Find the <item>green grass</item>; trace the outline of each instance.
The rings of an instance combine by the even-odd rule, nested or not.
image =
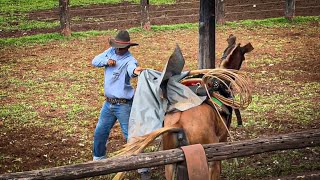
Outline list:
[[[59,0],[0,0],[0,12],[7,14],[20,13],[24,13],[39,10],[46,10],[56,8],[58,8],[59,4]],[[95,1],[89,0],[69,0],[70,6],[86,6],[94,4],[116,4],[122,2],[122,0],[93,0]],[[150,0],[150,4],[166,4],[173,3],[176,1],[174,0]],[[126,1],[138,4],[139,4],[141,0],[128,0]]]
[[[275,27],[286,27],[293,26],[298,24],[305,23],[312,21],[316,21],[319,22],[320,20],[320,16],[297,16],[291,21],[286,19],[286,18],[281,17],[279,18],[271,18],[259,20],[244,20],[233,22],[226,22],[226,25],[230,27],[237,27],[241,26],[248,27],[255,27],[259,26],[264,27],[270,27],[268,28]]]
[[[72,33],[72,37],[65,37],[63,36],[59,33],[54,33],[40,34],[15,38],[6,38],[0,39],[0,47],[3,46],[20,46],[36,44],[44,44],[53,41],[58,40],[62,41],[66,41],[74,39],[80,39],[88,37],[96,36],[105,34],[112,31],[87,31],[85,32],[74,32]]]
[[[71,38],[66,38],[57,33],[40,34],[36,35],[20,37],[16,38],[6,38],[0,39],[0,46],[20,46],[34,44],[41,44],[49,42],[55,40],[62,40],[60,41],[68,40],[76,38],[82,38],[100,35],[106,34],[110,32],[115,32],[111,30],[109,31],[95,31],[77,32],[73,32]],[[273,18],[262,20],[248,20],[236,22],[227,22],[226,25],[218,26],[218,28],[222,29],[227,28],[242,27],[246,28],[251,27],[259,27],[263,28],[267,27],[271,24],[273,24],[272,28],[273,27],[278,26],[278,27],[287,26],[293,26],[297,24],[300,24],[317,21],[320,21],[320,16],[313,17],[296,17],[297,20],[292,23],[285,20],[285,18]],[[151,26],[152,31],[163,31],[181,29],[194,29],[198,28],[198,23],[183,23],[185,24],[167,25],[157,25]],[[139,27],[129,29],[129,32],[140,32],[144,30]],[[276,46],[276,51],[279,51],[279,47],[281,50],[281,45]],[[274,41],[275,43],[278,41]]]
[[[0,16],[0,28],[5,32],[17,30],[29,30],[33,29],[52,28],[58,27],[60,24],[60,22],[58,21],[48,22],[32,20],[27,20],[24,16],[18,17],[8,17]]]
[[[264,128],[269,126],[269,128],[276,128],[271,125],[266,123],[264,117],[268,116],[268,113],[272,113],[274,117],[285,117],[283,120],[289,121],[303,125],[307,124],[312,123],[314,119],[320,119],[320,112],[316,111],[317,105],[317,97],[318,89],[320,89],[320,84],[316,82],[305,83],[289,82],[284,82],[279,78],[276,79],[269,75],[267,81],[270,82],[270,78],[273,79],[272,82],[282,88],[281,92],[276,93],[270,92],[270,94],[257,94],[253,96],[252,102],[249,106],[245,111],[248,115],[247,115],[251,121],[245,122],[247,126],[254,126],[257,128]],[[254,116],[250,116],[250,114],[254,114]],[[284,84],[290,84],[289,86]],[[291,72],[288,74],[292,74]],[[254,79],[258,80],[257,78]]]
[[[228,179],[259,179],[262,177],[267,177],[271,175],[278,177],[281,176],[285,176],[302,172],[311,171],[315,171],[320,169],[320,164],[317,160],[313,153],[319,152],[320,148],[316,147],[314,148],[309,148],[300,150],[280,151],[276,153],[265,153],[257,155],[250,157],[241,158],[237,158],[238,165],[232,160],[222,161],[222,174],[224,177],[228,177]],[[309,159],[315,163],[300,163],[296,163],[300,158]],[[306,151],[307,153],[311,152],[311,156],[305,156]],[[248,166],[249,163],[252,166]]]
[[[34,120],[38,115],[33,106],[25,102],[21,102],[18,104],[10,104],[2,105],[0,109],[0,117],[5,121],[8,119],[10,119],[10,125],[15,124],[15,126],[8,126],[9,130],[11,127],[13,128],[17,125],[23,126],[29,124],[31,124],[32,120]]]
[[[53,28],[59,26],[59,21],[46,21],[28,20],[27,13],[34,11],[54,9],[52,8],[58,8],[59,4],[59,0],[30,0],[32,1],[26,0],[0,0],[0,29],[4,32],[19,30],[29,30],[34,29]],[[122,0],[94,0],[96,1],[88,0],[73,0],[68,2],[70,2],[70,6],[86,6],[94,4],[114,4],[122,2]],[[163,4],[174,3],[174,0],[151,0],[150,3],[153,4]],[[85,20],[91,22],[104,20],[100,18],[90,18]],[[130,0],[129,2],[140,4],[140,0]],[[73,20],[76,20],[80,18],[74,17]]]

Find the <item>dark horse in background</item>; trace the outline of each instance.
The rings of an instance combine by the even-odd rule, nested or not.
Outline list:
[[[231,69],[240,70],[242,63],[245,59],[245,58],[244,54],[252,51],[253,49],[251,43],[249,43],[242,47],[240,47],[240,44],[236,44],[236,37],[231,34],[227,40],[228,43],[228,47],[225,49],[220,63],[219,68],[227,69]],[[235,109],[234,108],[237,119],[237,122],[238,126],[242,126],[242,120],[241,116],[240,111],[239,109]],[[230,107],[227,108],[229,109],[231,116],[232,114],[232,110],[234,110]]]
[[[228,131],[223,124],[220,119],[216,110],[206,103],[204,103],[199,106],[194,107],[188,110],[182,112],[178,112],[170,113],[166,114],[164,122],[164,127],[171,127],[174,129],[181,128],[186,136],[187,141],[189,145],[194,144],[209,144],[223,142],[227,141]],[[234,69],[239,70],[242,63],[245,59],[244,55],[249,52],[253,50],[253,46],[249,43],[242,47],[238,44],[236,44],[236,40],[235,36],[231,35],[228,39],[228,46],[224,52],[221,63],[220,64],[220,68],[230,69]],[[179,143],[177,139],[177,133],[167,133],[163,134],[163,150],[173,149],[178,147]],[[221,161],[208,162],[209,172],[209,178],[207,179],[213,180],[220,179],[221,167]],[[166,179],[169,180],[174,179],[176,169],[174,165],[166,165],[165,168]],[[231,122],[231,115],[227,116],[222,114],[222,117],[226,124],[229,129]]]

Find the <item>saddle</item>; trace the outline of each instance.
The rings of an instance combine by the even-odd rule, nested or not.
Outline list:
[[[207,87],[207,90],[203,85],[201,75],[195,75],[197,76],[190,77],[183,79],[180,83],[190,88],[196,95],[201,96],[207,96],[207,98],[205,102],[213,108],[217,107],[217,109],[220,113],[225,115],[227,116],[231,115],[231,112],[228,107],[219,100],[216,98],[211,96],[213,92],[217,92],[227,98],[231,98],[231,96],[226,87],[216,79],[212,79],[211,83],[209,83],[209,87]],[[208,95],[209,93],[210,97]]]

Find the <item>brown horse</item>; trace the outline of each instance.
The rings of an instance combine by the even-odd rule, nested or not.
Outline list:
[[[201,105],[182,112],[178,112],[170,113],[166,114],[164,122],[164,127],[171,127],[176,130],[176,128],[180,128],[184,131],[188,144],[209,144],[221,142],[226,142],[228,133],[226,128],[222,121],[221,121],[217,111],[213,109],[209,104],[203,103]],[[241,48],[240,44],[235,45],[235,36],[230,36],[228,40],[229,44],[224,53],[222,60],[220,64],[220,68],[230,69],[234,69],[239,70],[242,63],[245,59],[244,55],[254,49],[250,43],[242,47]],[[163,136],[163,150],[177,148],[179,144],[175,133],[164,133]],[[221,166],[219,162],[209,162],[208,166],[209,168],[209,179],[211,180],[220,179]],[[175,169],[176,169],[174,165],[166,165],[165,168],[166,179],[169,180],[174,179]],[[227,123],[227,127],[230,127],[231,121],[231,116],[226,116],[222,114],[223,120]]]
[[[203,103],[202,104],[182,112],[174,112],[165,114],[164,127],[144,136],[139,137],[134,141],[126,145],[126,148],[122,149],[119,155],[126,154],[135,154],[140,152],[158,136],[162,135],[163,147],[164,150],[173,149],[184,145],[199,144],[209,144],[221,142],[225,142],[227,139],[228,132],[231,122],[231,115],[220,113],[210,105]],[[239,70],[244,59],[244,55],[252,50],[253,48],[250,43],[242,47],[241,48],[240,44],[236,45],[234,36],[230,36],[228,40],[229,44],[224,53],[220,67],[221,68]],[[208,179],[213,180],[220,179],[220,174],[221,168],[220,162],[209,162],[208,165],[209,171],[209,175]],[[165,165],[165,171],[166,179],[169,180],[174,179],[176,167],[175,165]],[[124,175],[120,173],[113,179],[120,179]],[[183,134],[185,140],[181,142],[181,134]],[[232,78],[227,81],[231,82]],[[200,71],[196,70],[192,73]]]

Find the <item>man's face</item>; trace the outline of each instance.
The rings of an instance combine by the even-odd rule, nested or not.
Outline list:
[[[123,55],[128,51],[129,47],[125,47],[127,48],[116,48],[116,54],[119,55]]]

